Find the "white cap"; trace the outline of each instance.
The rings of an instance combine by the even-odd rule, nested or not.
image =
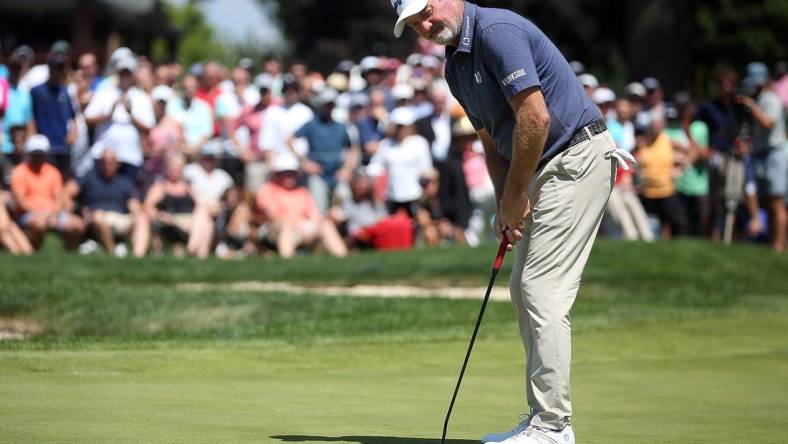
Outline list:
[[[646,89],[640,82],[634,82],[629,84],[625,87],[625,91],[626,95],[630,96],[645,97],[647,93]]]
[[[414,88],[410,85],[406,83],[401,83],[394,86],[391,91],[392,97],[396,100],[409,100],[413,98],[414,94]]]
[[[174,91],[169,86],[165,85],[160,85],[153,88],[151,92],[151,96],[154,102],[161,101],[168,102],[174,95]]]
[[[337,91],[332,88],[325,88],[312,98],[312,104],[316,107],[320,107],[332,103],[336,102],[338,95]]]
[[[603,87],[601,88],[597,88],[594,92],[592,98],[595,104],[599,105],[601,104],[613,102],[616,100],[616,96],[614,92],[607,88]]]
[[[273,173],[279,173],[287,171],[299,172],[299,164],[297,159],[293,155],[289,154],[279,154],[274,157],[272,165],[272,169]]]
[[[359,65],[362,73],[375,69],[379,70],[381,69],[380,62],[380,58],[373,56],[367,56],[362,59]]]
[[[599,85],[598,81],[596,77],[590,74],[586,73],[579,76],[578,75],[578,80],[579,80],[582,86],[586,87],[597,88]]]
[[[43,135],[39,134],[32,135],[26,142],[24,149],[25,153],[29,153],[38,152],[48,153],[50,149],[50,143],[47,137]]]
[[[265,88],[269,90],[273,89],[274,82],[274,78],[270,74],[266,73],[262,73],[255,76],[254,81],[255,86],[259,89]]]
[[[119,72],[123,70],[127,70],[132,73],[136,73],[138,65],[136,58],[132,54],[132,56],[123,57],[117,60],[115,64],[115,71]]]
[[[400,107],[394,109],[390,114],[389,118],[389,122],[392,124],[406,126],[412,125],[416,122],[417,118],[415,112],[409,107]]]
[[[438,58],[434,56],[430,55],[426,55],[422,58],[421,62],[422,66],[426,68],[433,69],[438,68],[440,64],[440,62]]]
[[[398,16],[398,19],[394,28],[394,34],[398,39],[402,34],[406,25],[406,20],[412,16],[421,12],[428,4],[429,0],[392,0],[392,6]]]
[[[120,47],[113,51],[109,62],[110,66],[114,68],[115,64],[121,59],[130,57],[134,57],[134,53],[130,49],[126,47]]]

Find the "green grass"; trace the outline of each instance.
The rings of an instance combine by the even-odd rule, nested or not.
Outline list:
[[[480,301],[434,299],[325,297],[232,291],[213,286],[211,291],[182,290],[175,284],[189,282],[286,281],[319,285],[407,283],[435,287],[450,285],[484,286],[495,246],[480,249],[427,250],[409,254],[365,254],[342,261],[321,257],[301,257],[289,262],[266,259],[231,262],[160,259],[143,261],[63,255],[54,249],[30,259],[0,255],[0,319],[21,319],[41,326],[42,335],[25,341],[0,341],[0,442],[325,442],[399,444],[434,442],[438,435]],[[788,259],[760,248],[741,246],[728,248],[692,241],[653,245],[600,241],[594,250],[573,315],[573,375],[574,425],[581,443],[615,443],[788,442],[788,377],[788,282],[784,277]],[[456,444],[475,442],[482,433],[510,427],[523,407],[522,353],[510,304],[491,303],[454,415],[450,433]]]

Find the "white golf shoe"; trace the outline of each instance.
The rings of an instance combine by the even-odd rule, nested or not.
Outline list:
[[[500,443],[501,444],[575,444],[575,437],[571,426],[567,425],[563,430],[559,431],[533,426],[528,426],[525,430],[514,436]]]
[[[522,414],[519,418],[519,422],[514,428],[507,432],[485,434],[480,441],[485,444],[500,443],[523,432],[529,425],[531,420],[531,415],[527,414]]]

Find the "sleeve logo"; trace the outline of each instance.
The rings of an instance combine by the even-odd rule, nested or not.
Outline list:
[[[526,73],[524,69],[520,69],[510,74],[505,78],[502,80],[502,84],[505,86],[509,85],[516,80],[526,75]]]

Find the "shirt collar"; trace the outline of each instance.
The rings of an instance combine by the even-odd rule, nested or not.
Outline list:
[[[462,24],[462,28],[459,40],[459,44],[457,48],[447,47],[447,58],[457,52],[470,53],[472,49],[474,36],[477,8],[475,4],[466,1],[464,4],[464,11]]]

